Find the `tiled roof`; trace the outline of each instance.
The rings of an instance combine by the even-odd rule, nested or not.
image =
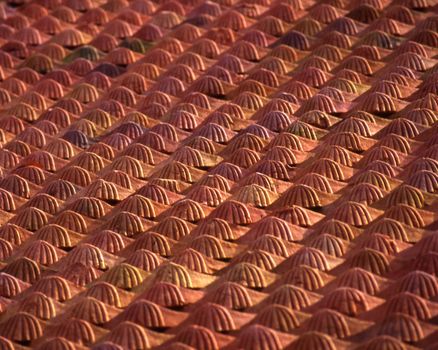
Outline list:
[[[240,350],[319,349],[404,350],[438,348],[438,8],[437,0],[107,0],[11,0],[0,3],[0,349],[161,349]]]

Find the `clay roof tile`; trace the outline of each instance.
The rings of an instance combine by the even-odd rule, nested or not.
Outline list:
[[[28,312],[44,322],[58,316],[67,322],[47,325],[48,331],[31,339],[10,339],[40,347],[69,349],[78,346],[115,349],[160,346],[185,349],[199,347],[285,348],[402,347],[401,341],[429,347],[431,301],[437,294],[435,278],[437,259],[435,235],[422,231],[434,229],[431,202],[436,189],[436,138],[432,136],[438,108],[433,46],[437,46],[437,23],[430,0],[417,0],[386,4],[380,0],[350,3],[337,0],[311,5],[295,0],[282,4],[259,0],[246,4],[223,0],[217,3],[191,1],[160,3],[111,0],[99,7],[88,1],[33,0],[25,4],[13,1],[0,7],[0,36],[3,40],[0,56],[1,151],[0,206],[6,216],[0,230],[0,255],[5,259],[2,275],[2,311]],[[360,327],[369,339],[351,337]],[[168,320],[168,312],[188,321]],[[279,336],[285,332],[297,333],[297,338]],[[105,324],[108,331],[102,338],[99,326]],[[155,336],[165,327],[171,335]],[[57,305],[71,299],[66,310]],[[47,266],[57,273],[46,276]],[[184,307],[184,312],[164,309]]]

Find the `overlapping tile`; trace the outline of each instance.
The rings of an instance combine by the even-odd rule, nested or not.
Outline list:
[[[0,5],[0,311],[0,344],[6,348],[179,349],[434,349],[437,345],[437,201],[438,166],[437,3],[432,0],[374,1],[185,1],[111,0],[107,1],[13,0]]]

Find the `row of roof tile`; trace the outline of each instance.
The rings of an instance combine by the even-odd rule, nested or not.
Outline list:
[[[0,243],[0,344],[6,348],[78,349],[173,349],[396,349],[435,348],[436,342],[437,251],[436,196],[438,179],[437,126],[437,5],[429,0],[379,1],[250,1],[106,1],[14,0],[0,6]]]

